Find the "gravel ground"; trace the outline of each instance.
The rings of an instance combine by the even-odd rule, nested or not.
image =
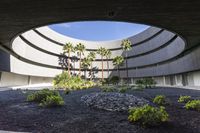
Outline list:
[[[75,91],[68,95],[64,95],[62,91],[61,94],[65,101],[65,106],[58,108],[40,108],[37,104],[31,103],[26,102],[26,95],[32,91],[9,90],[5,91],[0,91],[0,130],[24,132],[43,133],[200,133],[200,112],[189,110],[184,110],[183,105],[176,102],[180,94],[181,95],[189,95],[195,98],[200,98],[200,91],[194,90],[190,90],[174,88],[155,88],[153,89],[147,89],[143,91],[128,91],[127,93],[131,94],[138,97],[142,97],[150,101],[155,96],[159,94],[163,94],[167,96],[171,102],[171,104],[165,108],[170,115],[170,120],[169,122],[158,127],[150,128],[143,128],[137,125],[130,124],[127,119],[128,113],[124,112],[113,112],[87,107],[81,100],[81,96],[91,93],[98,92],[101,90],[97,89],[91,89],[85,90]]]

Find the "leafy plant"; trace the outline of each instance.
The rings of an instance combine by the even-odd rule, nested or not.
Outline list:
[[[70,78],[69,74],[65,71],[60,74],[55,76],[54,80],[53,78],[53,83],[54,87],[58,88],[56,89],[61,89],[59,87],[63,88],[61,87],[64,87],[62,85],[66,83],[66,81],[67,83]]]
[[[156,83],[156,81],[154,79],[150,78],[146,78],[145,80],[144,78],[145,88],[150,88],[155,87]]]
[[[80,43],[76,45],[74,49],[75,49],[76,52],[77,50],[77,54],[79,57],[79,77],[81,77],[81,71],[82,65],[81,67],[82,61],[82,55],[84,55],[85,47],[82,43]]]
[[[35,102],[39,103],[40,106],[51,107],[56,106],[60,106],[64,104],[64,100],[63,99],[60,95],[58,91],[51,90],[47,89],[43,89],[43,90],[38,91],[31,94],[27,96],[27,101],[31,102]]]
[[[90,79],[91,81],[94,75],[92,73],[93,65],[93,61],[94,61],[96,57],[96,53],[94,52],[90,52],[87,57],[90,61]]]
[[[190,101],[191,100],[191,96],[180,96],[178,100],[179,103],[186,103]]]
[[[47,89],[43,89],[43,90],[38,91],[28,95],[27,97],[27,101],[32,102],[38,102],[39,103],[46,99],[46,97],[54,95],[52,96],[57,96],[60,94],[56,91]]]
[[[136,83],[135,83],[138,90],[143,90],[145,87],[143,80],[136,80]]]
[[[193,100],[191,101],[190,101],[185,104],[185,108],[188,109],[200,111],[200,100]]]
[[[153,99],[153,103],[154,103],[158,105],[165,105],[169,104],[167,101],[165,96],[163,95],[158,95]]]
[[[104,66],[103,59],[106,55],[107,50],[105,49],[107,48],[100,47],[97,52],[97,55],[98,53],[101,57],[101,62],[102,66],[101,64],[102,68],[102,80],[104,80],[103,69],[104,71]]]
[[[110,67],[109,69],[109,60],[112,54],[110,50],[108,49],[106,49],[105,54],[105,56],[107,60],[107,67],[108,71],[107,72],[109,76]]]
[[[153,107],[149,105],[145,105],[141,107],[137,107],[131,108],[129,109],[129,113],[128,120],[134,123],[138,123],[142,125],[143,126],[156,126],[164,122],[167,122],[169,120],[169,116],[167,112],[166,112],[164,107],[160,107],[160,108]]]
[[[124,93],[130,88],[128,86],[124,85],[125,86],[121,86],[119,87],[119,91],[120,93]]]
[[[69,74],[65,72],[57,76],[56,77],[54,80],[54,87],[59,89],[61,88],[69,91],[72,90],[78,90],[83,89],[90,88],[96,85],[95,84],[93,81],[89,81],[85,80],[78,76],[70,76],[72,77],[66,76]],[[58,77],[60,78],[57,78]]]
[[[102,92],[115,92],[116,90],[114,86],[103,85],[102,87],[101,85],[101,89],[104,91]]]
[[[124,61],[124,60],[123,56],[116,56],[113,60],[113,65],[116,66],[117,66],[118,76],[119,77],[120,77],[119,66],[123,65]]]
[[[61,106],[64,105],[64,101],[62,97],[59,95],[49,95],[51,96],[47,96],[46,99],[42,100],[42,103],[41,101],[40,106],[49,107]]]
[[[155,86],[156,84],[155,80],[154,80],[151,78],[144,78],[146,79],[142,79],[136,80],[136,85],[140,88],[151,88]]]
[[[70,53],[73,52],[74,52],[74,48],[72,44],[73,43],[68,42],[70,43],[66,43],[63,47],[64,54],[67,53],[67,65],[69,77],[71,75],[70,68]]]
[[[126,64],[125,62],[126,66],[126,74],[128,80],[128,68],[127,70],[128,66],[127,58],[128,56],[128,51],[129,51],[133,48],[131,46],[132,42],[130,40],[126,39],[124,40],[123,40],[121,45],[123,49],[125,52],[125,56],[126,56],[125,60]]]

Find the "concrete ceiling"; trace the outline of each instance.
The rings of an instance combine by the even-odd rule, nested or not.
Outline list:
[[[17,35],[32,28],[58,22],[76,21],[85,20],[113,20],[133,22],[142,23],[150,25],[156,26],[170,30],[182,36],[187,42],[189,47],[193,45],[197,45],[200,41],[200,1],[198,0],[144,0],[79,0],[0,0],[0,43],[8,46],[13,38]]]

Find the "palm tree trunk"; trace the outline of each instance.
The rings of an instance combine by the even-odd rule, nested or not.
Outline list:
[[[93,68],[92,64],[93,63],[91,63],[90,76],[90,82],[92,79],[92,66]]]
[[[75,60],[74,62],[74,76],[75,74]]]
[[[80,52],[80,56],[79,65],[79,77],[81,77],[81,54]]]
[[[128,68],[127,55],[127,51],[126,53],[126,72],[127,80],[128,82],[128,76],[129,78],[128,72]]]
[[[70,78],[70,52],[68,52],[68,72]]]
[[[107,67],[108,71],[107,69],[108,75],[109,78],[109,66],[108,57],[107,60]]]
[[[104,69],[103,64],[103,56],[101,56],[102,62],[102,82],[104,78],[103,75],[103,67]]]
[[[86,80],[86,74],[87,70],[85,68],[84,72],[84,76]]]

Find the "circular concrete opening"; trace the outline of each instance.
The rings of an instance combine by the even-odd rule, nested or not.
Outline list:
[[[89,52],[93,51],[95,52],[100,46],[110,50],[112,54],[109,59],[103,58],[105,67],[108,60],[110,74],[107,74],[108,68],[104,67],[104,77],[117,74],[117,70],[112,61],[114,57],[121,55],[125,57],[125,52],[121,46],[123,39],[129,39],[131,42],[131,50],[127,52],[127,57],[128,67],[120,66],[120,74],[122,78],[126,78],[126,69],[128,69],[131,77],[148,77],[154,75],[158,76],[163,74],[163,70],[165,74],[170,74],[169,67],[165,64],[173,61],[176,57],[180,55],[185,48],[185,41],[178,35],[165,29],[152,26],[121,22],[99,21],[87,21],[82,22],[75,22],[56,24],[44,26],[32,29],[23,33],[15,38],[12,43],[13,56],[11,56],[11,71],[19,74],[39,76],[52,77],[62,72],[63,67],[59,63],[60,58],[63,56],[59,53],[63,53],[63,45],[69,42],[73,44],[74,46],[79,43],[83,43],[86,49],[84,55],[87,56]],[[101,60],[101,56],[98,54],[94,63],[97,71],[96,78],[102,77],[100,72],[102,65]],[[95,33],[97,37],[102,35],[105,38],[86,38],[85,34],[91,35]],[[79,66],[77,61],[71,69],[75,72],[78,72]],[[113,33],[113,37],[108,38],[108,35]],[[77,37],[76,31],[79,31],[79,36]],[[69,35],[70,31],[75,34]],[[76,54],[77,53],[73,53],[70,58]],[[95,27],[95,23],[98,25]]]

